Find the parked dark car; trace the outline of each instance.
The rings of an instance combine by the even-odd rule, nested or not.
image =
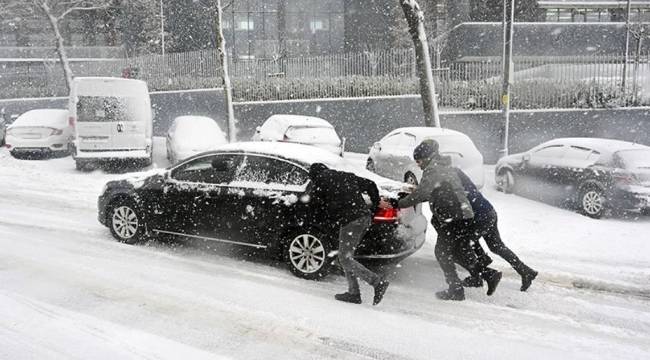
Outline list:
[[[499,160],[495,169],[497,188],[505,192],[511,192],[533,194],[545,200],[564,200],[576,205],[583,214],[598,219],[608,210],[630,210],[650,214],[650,147],[628,142],[608,139],[590,138],[560,138],[543,143],[526,152],[507,156]]]
[[[170,168],[136,178],[108,182],[98,201],[98,220],[108,227],[117,240],[127,243],[135,243],[150,235],[155,236],[161,234],[202,239],[262,249],[286,261],[294,275],[308,279],[318,279],[327,274],[336,255],[338,229],[318,218],[309,202],[310,186],[307,169],[312,162],[322,162],[332,168],[350,171],[354,166],[346,160],[321,149],[304,145],[288,143],[249,142],[224,145],[217,150],[195,155]],[[372,224],[357,252],[357,259],[378,265],[399,262],[421,247],[425,240],[426,222],[419,206],[399,211],[394,209],[377,211]],[[354,172],[376,182],[382,195],[395,197],[405,184],[380,177],[362,168]]]

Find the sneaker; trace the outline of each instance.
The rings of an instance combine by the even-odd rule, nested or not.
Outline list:
[[[465,287],[482,287],[483,285],[483,279],[482,279],[478,276],[469,276],[462,280],[462,286]]]
[[[491,271],[484,273],[484,278],[488,285],[487,295],[490,296],[494,293],[502,277],[502,273],[498,271],[492,269],[488,269]]]
[[[378,284],[374,286],[374,294],[373,305],[378,305],[381,301],[390,283],[386,280],[381,280]]]
[[[522,281],[522,285],[520,289],[520,291],[524,292],[532,285],[532,281],[535,279],[538,274],[538,272],[531,269],[531,270],[521,275]]]
[[[450,285],[450,288],[446,290],[437,292],[436,293],[435,295],[438,299],[448,301],[448,300],[455,301],[461,301],[465,300],[464,290],[461,286],[455,287],[451,287]]]
[[[360,294],[354,294],[347,292],[344,293],[335,295],[335,299],[340,301],[357,304],[361,304],[362,302]]]

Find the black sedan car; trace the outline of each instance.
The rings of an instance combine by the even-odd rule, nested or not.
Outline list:
[[[495,169],[497,188],[505,192],[513,192],[530,194],[549,201],[561,200],[575,204],[582,213],[593,218],[600,218],[606,210],[630,210],[650,214],[650,147],[628,142],[608,139],[590,138],[560,138],[543,143],[526,152],[507,156],[499,160]]]
[[[251,142],[224,145],[217,150],[196,155],[170,168],[134,178],[108,182],[98,200],[98,220],[108,228],[117,240],[127,243],[136,243],[151,235],[167,235],[200,239],[263,249],[287,262],[291,271],[297,276],[309,279],[318,279],[328,274],[336,254],[338,229],[318,218],[310,204],[310,183],[307,170],[311,163],[322,162],[332,168],[354,172],[376,182],[383,196],[395,197],[404,185],[378,176],[363,169],[357,170],[347,160],[315,147],[288,143]],[[359,260],[379,265],[398,262],[419,249],[424,242],[427,223],[419,206],[411,209],[378,211],[356,254]]]

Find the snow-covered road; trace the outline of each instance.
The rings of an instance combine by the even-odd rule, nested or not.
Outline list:
[[[377,308],[371,305],[372,288],[363,286],[364,305],[337,303],[332,295],[345,289],[345,279],[335,275],[317,283],[294,278],[283,266],[248,253],[227,254],[229,250],[202,243],[187,243],[183,247],[151,242],[141,247],[117,243],[96,219],[96,199],[105,181],[122,176],[103,172],[81,173],[74,170],[74,162],[69,158],[40,161],[15,160],[4,149],[0,151],[0,359],[204,359],[424,359],[445,358],[520,359],[577,358],[650,359],[650,218],[593,220],[567,210],[495,191],[491,172],[484,192],[499,212],[502,236],[508,245],[541,274],[527,294],[519,292],[519,277],[501,260],[495,258],[496,267],[504,271],[504,279],[496,294],[488,299],[480,289],[469,289],[467,302],[437,302],[432,293],[443,287],[442,275],[433,255],[433,232],[425,247],[394,270],[386,298]],[[161,145],[157,147],[156,167],[166,166]],[[361,155],[348,154],[359,159],[360,167],[366,161]]]

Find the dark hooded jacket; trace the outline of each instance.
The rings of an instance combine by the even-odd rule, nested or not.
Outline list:
[[[346,224],[359,218],[371,216],[379,204],[380,198],[377,186],[373,181],[356,175],[352,173],[334,170],[328,168],[321,164],[314,164],[310,169],[310,176],[312,183],[311,200],[312,206],[317,207],[317,212],[328,220],[332,224],[338,226]],[[373,205],[368,205],[362,195],[362,193],[366,193],[370,198]]]
[[[414,192],[399,200],[398,205],[401,208],[411,207],[419,203],[428,201],[432,212],[432,216],[431,223],[437,228],[443,225],[453,223],[460,221],[473,219],[474,214],[461,180],[458,175],[455,168],[451,167],[451,159],[446,156],[434,156],[426,160],[429,161],[423,172],[420,183],[417,187]]]
[[[494,209],[490,202],[485,198],[476,186],[466,174],[461,169],[456,169],[471,206],[474,213],[474,222],[489,222],[494,212]]]

